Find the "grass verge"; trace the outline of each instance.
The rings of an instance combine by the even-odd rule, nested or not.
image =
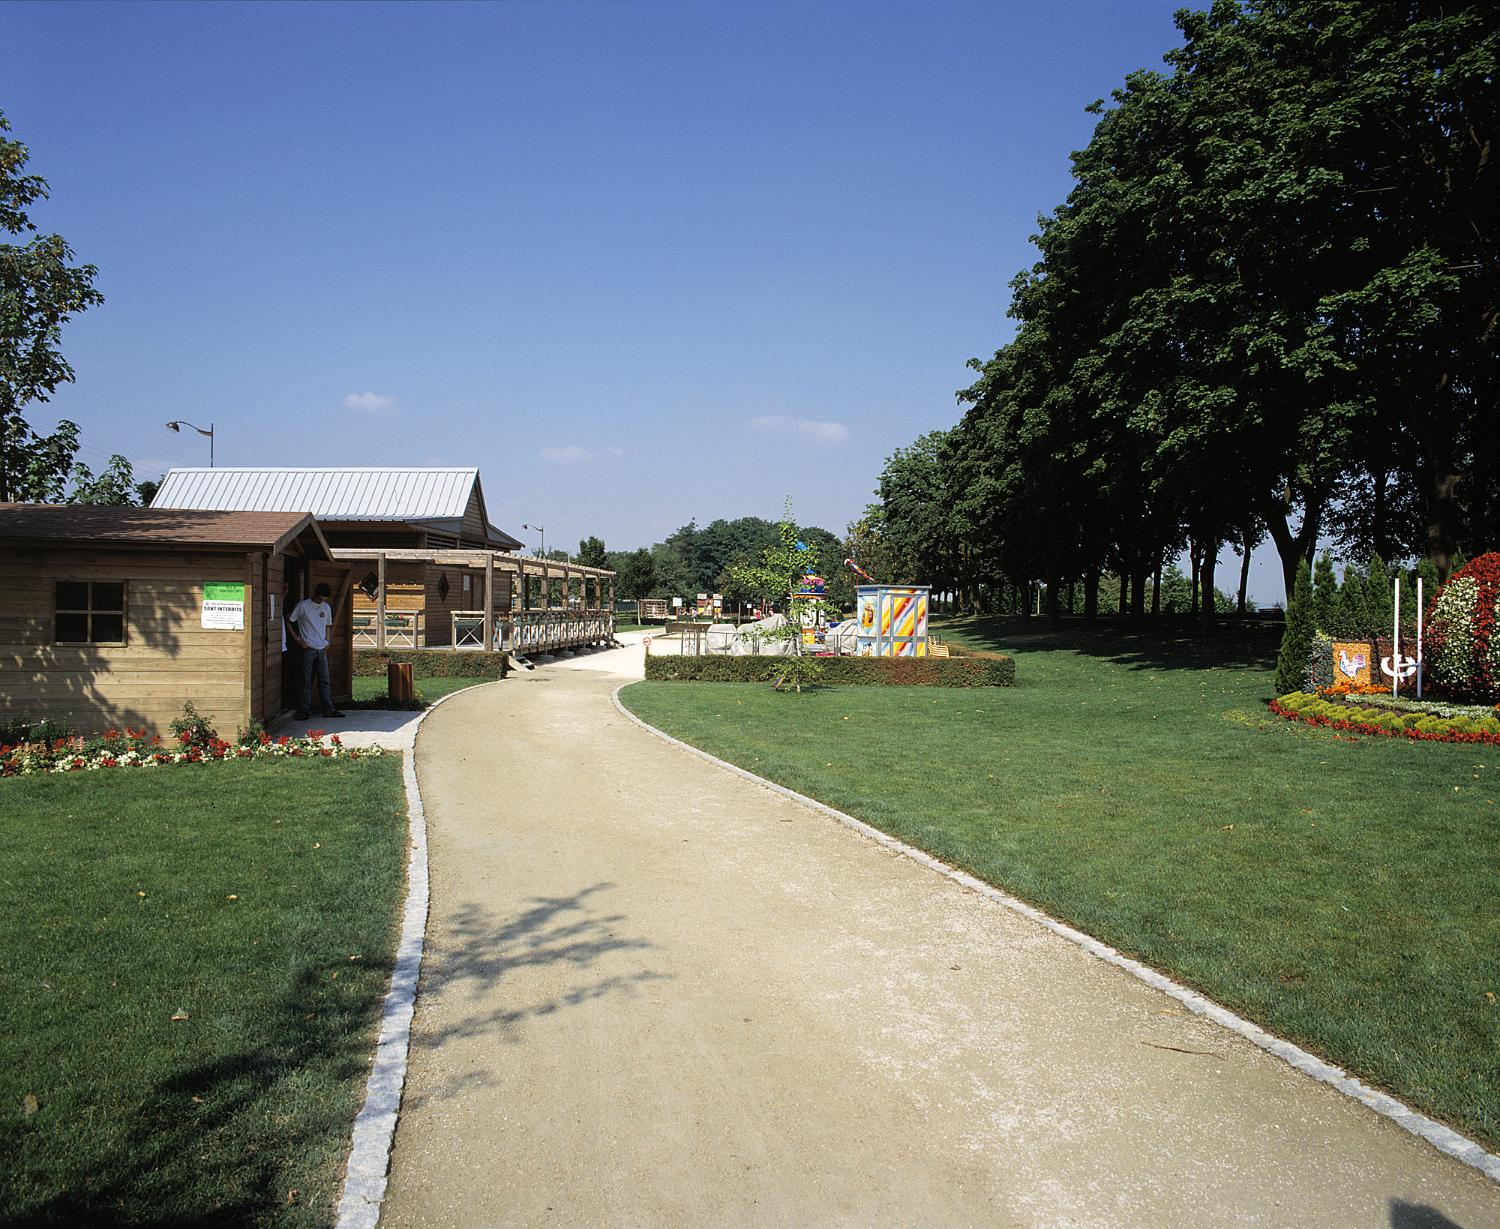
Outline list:
[[[1500,867],[1500,760],[1493,748],[1354,737],[1285,722],[1269,713],[1275,638],[1178,639],[1123,629],[1054,631],[995,621],[950,623],[942,629],[950,640],[1016,655],[1018,682],[1012,689],[961,691],[842,687],[782,696],[765,685],[638,683],[621,695],[633,712],[677,737],[850,813],[977,875],[1164,971],[1493,1146],[1500,1143],[1500,914],[1493,906]]]
[[[414,678],[414,685],[417,692],[426,702],[430,703],[452,692],[494,680],[472,677],[439,677],[425,676]],[[387,679],[383,676],[354,676],[353,681],[353,700],[365,702],[387,693]]]
[[[239,763],[28,778],[0,782],[7,901],[0,924],[0,1224],[208,1224],[316,1226],[332,1224],[342,1165],[375,1039],[379,1005],[392,967],[406,831],[399,756],[379,760]]]

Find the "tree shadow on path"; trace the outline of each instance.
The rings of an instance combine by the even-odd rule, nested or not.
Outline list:
[[[639,962],[638,967],[572,980],[570,985],[540,997],[514,984],[518,972],[530,969],[554,969],[560,974],[587,974],[605,959],[623,953],[646,953],[655,949],[649,941],[626,933],[626,915],[595,910],[594,898],[617,887],[602,881],[568,895],[532,897],[516,914],[497,919],[493,911],[472,902],[461,907],[433,940],[417,1003],[420,1015],[424,999],[434,1023],[413,1033],[413,1049],[438,1050],[456,1040],[483,1036],[512,1046],[524,1041],[524,1023],[612,995],[633,996],[642,985],[669,980],[670,976]],[[405,1104],[410,1109],[487,1083],[484,1073],[471,1071],[452,1077],[439,1087],[408,1095]],[[480,997],[494,1005],[466,1011],[449,1009],[449,1004]]]

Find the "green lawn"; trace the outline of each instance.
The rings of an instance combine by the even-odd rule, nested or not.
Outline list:
[[[0,1224],[331,1225],[343,1163],[375,1040],[379,1006],[391,969],[404,876],[405,823],[399,757],[353,761],[280,761],[111,771],[0,781],[5,905],[0,920]]]
[[[414,678],[415,687],[420,696],[429,703],[454,691],[495,680],[473,677],[442,677],[423,676]],[[354,676],[353,681],[353,698],[358,701],[365,701],[387,693],[387,679],[383,676]]]
[[[948,623],[949,640],[1015,653],[1019,680],[1015,689],[824,688],[802,696],[773,693],[768,686],[655,682],[632,685],[621,698],[645,720],[716,754],[840,808],[990,881],[1185,982],[1485,1141],[1500,1144],[1500,756],[1496,748],[1342,736],[1274,718],[1263,707],[1272,690],[1274,636],[1201,642],[1116,629],[1062,631],[996,621]]]

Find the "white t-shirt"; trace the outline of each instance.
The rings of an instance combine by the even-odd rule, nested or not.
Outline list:
[[[329,642],[328,631],[333,619],[332,606],[325,601],[315,601],[303,598],[293,609],[289,617],[304,643],[311,649],[326,649]]]

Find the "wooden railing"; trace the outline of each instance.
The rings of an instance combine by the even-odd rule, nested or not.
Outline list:
[[[553,649],[585,646],[609,641],[613,634],[613,616],[610,612],[549,610],[514,613],[496,626],[497,646],[519,655],[548,652]]]
[[[421,610],[407,611],[387,610],[385,624],[385,644],[387,648],[423,648],[423,633],[426,613]],[[377,613],[357,610],[353,615],[353,641],[356,648],[378,648]]]
[[[614,622],[612,613],[604,611],[549,610],[519,613],[496,612],[491,649],[524,655],[603,643],[612,639]],[[484,612],[480,610],[454,610],[452,614],[451,647],[456,650],[481,650],[484,646]]]

